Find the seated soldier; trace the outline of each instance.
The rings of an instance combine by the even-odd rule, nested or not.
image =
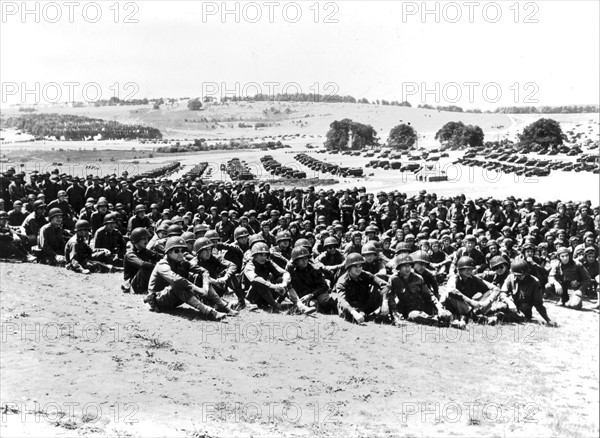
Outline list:
[[[5,259],[13,259],[25,262],[32,262],[36,261],[36,258],[28,253],[23,243],[23,241],[8,225],[9,217],[5,210],[0,210],[0,258]]]
[[[375,242],[371,241],[362,246],[361,254],[365,259],[365,263],[363,267],[363,271],[370,273],[379,277],[387,281],[387,274],[385,261],[380,258]]]
[[[389,286],[385,281],[369,273],[363,271],[365,260],[361,254],[353,253],[346,257],[345,267],[346,271],[338,280],[335,287],[338,301],[338,314],[345,319],[360,324],[362,324],[369,320],[391,321],[388,298]]]
[[[489,262],[490,269],[477,276],[491,283],[500,288],[504,283],[509,274],[509,264],[508,260],[504,257],[500,255],[495,255]]]
[[[345,262],[345,258],[341,251],[338,248],[338,240],[334,237],[327,237],[324,241],[323,245],[324,251],[315,258],[316,266],[318,266],[325,276],[325,278],[334,284],[342,273]]]
[[[280,303],[288,296],[297,310],[307,313],[311,310],[301,302],[296,293],[290,286],[291,279],[289,273],[281,268],[275,263],[269,259],[270,253],[268,246],[263,242],[259,242],[252,246],[251,251],[252,258],[245,266],[243,272],[244,280],[248,286],[248,293],[247,297],[250,302],[259,306],[265,306],[270,310],[274,312],[280,311],[281,307]],[[277,298],[274,298],[274,293]]]
[[[294,247],[291,256],[291,263],[287,270],[290,275],[292,287],[300,299],[300,302],[316,309],[323,313],[328,313],[335,312],[336,308],[336,301],[329,293],[330,289],[321,271],[308,262],[311,255],[308,249],[304,247]]]
[[[556,252],[558,259],[553,262],[549,276],[548,283],[545,288],[546,293],[559,295],[560,298],[557,304],[578,310],[582,309],[582,297],[591,282],[590,275],[580,262],[571,259],[571,253],[569,248],[561,247]]]
[[[466,256],[460,258],[456,265],[459,274],[454,274],[449,278],[445,297],[441,300],[445,307],[452,312],[455,317],[451,324],[454,328],[465,329],[469,317],[475,318],[482,322],[487,322],[494,325],[496,321],[492,316],[488,321],[488,317],[478,317],[478,313],[485,313],[492,305],[500,293],[500,289],[492,284],[475,276],[474,273],[476,266],[472,258]]]
[[[148,287],[148,293],[144,299],[145,303],[149,304],[152,311],[170,311],[185,303],[197,310],[204,319],[216,321],[223,320],[227,315],[237,315],[210,287],[208,271],[196,266],[192,267],[190,263],[184,259],[184,255],[187,250],[187,245],[180,237],[172,236],[167,241],[165,248],[166,254],[157,264],[151,274]],[[208,301],[214,308],[202,302]]]
[[[59,208],[55,208],[50,210],[48,217],[50,222],[42,227],[40,230],[39,239],[39,246],[41,251],[40,260],[41,263],[57,266],[64,266],[65,262],[64,254],[65,248],[65,241],[62,228],[63,214]]]
[[[254,311],[257,307],[248,303],[245,298],[245,293],[237,277],[235,264],[220,257],[215,256],[213,252],[214,244],[206,237],[198,238],[194,243],[194,251],[196,256],[192,262],[192,266],[199,266],[204,269],[209,273],[209,282],[217,294],[222,297],[229,289],[238,297],[237,310],[247,308]]]
[[[123,263],[123,258],[126,251],[126,241],[120,232],[116,229],[117,215],[110,213],[103,217],[103,226],[97,229],[95,233],[93,245],[95,250],[102,249],[107,249],[112,257],[111,263],[116,266],[122,267]]]
[[[430,257],[428,253],[424,251],[420,250],[414,252],[411,256],[414,262],[413,267],[414,272],[422,277],[426,285],[431,291],[438,300],[439,298],[439,291],[438,282],[434,273],[429,269],[430,265]]]
[[[482,252],[477,249],[476,246],[477,241],[474,235],[467,235],[462,242],[464,246],[458,249],[455,254],[451,265],[450,272],[456,274],[457,270],[457,264],[459,260],[463,257],[470,257],[473,261],[474,269],[478,272],[482,272],[485,268],[485,257]]]
[[[89,245],[89,241],[91,229],[91,224],[86,220],[78,220],[75,225],[75,235],[70,238],[65,246],[65,252],[66,268],[75,272],[84,274],[97,273],[107,273],[113,271],[113,267],[107,263],[111,261],[109,250],[103,249],[94,251]]]
[[[161,259],[161,255],[147,248],[148,243],[151,235],[145,228],[139,227],[133,230],[130,235],[131,248],[126,252],[123,263],[124,267],[123,273],[125,282],[121,287],[124,293],[131,291],[136,294],[147,294],[148,290],[148,286],[151,274],[156,264]]]
[[[399,271],[390,278],[392,299],[390,301],[392,314],[396,323],[405,319],[412,322],[429,325],[448,325],[452,318],[452,314],[444,308],[430,289],[421,276],[412,271],[413,259],[409,254],[398,260],[397,269]],[[398,303],[394,302],[397,297]]]
[[[534,306],[538,312],[543,318],[548,326],[557,326],[549,317],[543,303],[543,296],[542,287],[539,281],[533,276],[528,273],[529,267],[527,263],[524,259],[520,258],[512,262],[511,267],[511,272],[506,279],[501,289],[507,296],[511,297],[516,307],[516,312],[507,312],[508,320],[513,319],[517,321],[530,321],[532,318],[532,310]]]
[[[163,222],[157,227],[156,232],[151,238],[148,243],[147,248],[163,256],[164,256],[164,246],[166,242],[168,236],[167,235],[169,227],[172,225],[170,221]]]

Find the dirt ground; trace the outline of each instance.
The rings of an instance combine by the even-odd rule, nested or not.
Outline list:
[[[507,437],[514,436],[566,436],[587,437],[599,435],[598,314],[591,311],[573,311],[547,304],[549,315],[559,323],[558,329],[537,325],[472,326],[466,331],[420,327],[356,326],[330,315],[311,317],[244,312],[224,325],[195,319],[193,310],[185,308],[171,314],[149,313],[140,296],[122,294],[119,274],[82,276],[66,270],[39,265],[1,264],[1,406],[0,436],[181,436],[205,437],[338,436],[386,437],[465,436]]]

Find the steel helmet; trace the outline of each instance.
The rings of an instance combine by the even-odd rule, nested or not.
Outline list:
[[[171,226],[168,223],[164,222],[162,222],[156,230],[157,232],[160,231],[168,232],[168,228]]]
[[[308,239],[307,239],[301,238],[303,239],[299,239],[295,242],[294,247],[304,247],[310,250],[312,247],[312,245]]]
[[[459,259],[457,263],[457,267],[459,270],[469,268],[475,268],[475,264],[473,259],[472,258],[467,256],[464,256]]]
[[[511,264],[511,272],[515,273],[526,274],[528,273],[529,269],[529,267],[526,261],[522,258],[519,258],[514,260]]]
[[[395,254],[397,254],[404,251],[410,252],[411,251],[413,247],[409,244],[406,242],[399,242],[396,246],[395,250]]]
[[[425,264],[429,264],[430,262],[430,257],[428,253],[422,250],[418,250],[411,254],[411,256],[414,262],[417,262]]]
[[[216,230],[210,230],[205,233],[205,237],[211,240],[220,240],[220,236]]]
[[[378,234],[379,231],[377,227],[373,225],[366,226],[365,233],[373,233]]]
[[[173,236],[168,238],[165,246],[165,253],[167,253],[173,249],[178,248],[182,248],[187,249],[187,245],[185,241],[180,237],[176,236]]]
[[[367,243],[362,247],[361,252],[361,253],[363,256],[369,254],[377,254],[378,252],[376,246],[372,243]]]
[[[504,264],[508,265],[508,262],[504,257],[500,256],[494,256],[490,261],[490,268],[493,269]]]
[[[130,240],[132,243],[136,243],[143,239],[147,238],[148,240],[151,236],[150,234],[145,228],[141,227],[137,227],[131,232],[130,236]]]
[[[492,246],[496,246],[499,247],[499,245],[497,241],[493,239],[492,239],[487,242],[486,247],[489,248]]]
[[[236,239],[249,236],[249,234],[248,230],[244,227],[240,227],[237,227],[234,232],[234,239]]]
[[[337,247],[338,243],[337,239],[334,237],[328,237],[324,240],[323,245],[324,247],[328,247],[330,246]]]
[[[183,228],[179,225],[170,225],[167,230],[167,235],[168,237],[177,236],[181,236],[183,233]]]
[[[103,224],[116,223],[116,218],[114,214],[112,213],[108,213],[110,214],[106,214],[103,219]]]
[[[291,261],[293,262],[297,260],[303,258],[307,257],[306,258],[310,257],[310,253],[308,249],[304,247],[296,247],[292,249],[291,256]]]
[[[8,219],[9,217],[8,218],[8,214],[5,210],[1,210],[3,211],[0,211],[0,219]]]
[[[91,230],[91,226],[90,223],[86,220],[78,220],[75,225],[75,231],[86,230]]]
[[[196,240],[194,233],[187,231],[189,232],[185,232],[181,235],[182,239],[187,242]]]
[[[49,215],[49,219],[51,219],[56,216],[62,216],[63,214],[62,210],[59,208],[52,208],[49,212],[48,217]]]
[[[261,242],[265,243],[265,240],[263,236],[259,234],[255,234],[251,236],[250,235],[249,242],[250,247],[251,247],[256,243]]]
[[[253,246],[251,250],[251,255],[254,256],[260,254],[270,254],[270,252],[268,247],[266,243],[261,242]]]
[[[212,249],[214,245],[213,244],[209,239],[205,237],[202,237],[197,239],[194,243],[193,250],[197,253],[198,253],[204,249]]]
[[[415,260],[409,255],[405,255],[401,257],[399,257],[396,261],[396,266],[397,268],[403,265],[413,265],[413,264]]]
[[[558,248],[556,252],[557,256],[561,255],[562,254],[569,254],[571,253],[569,249],[569,248],[563,246],[563,247]]]
[[[135,213],[142,212],[142,211],[145,212],[146,210],[146,209],[145,205],[141,204],[138,204],[135,208]]]
[[[360,254],[356,253],[351,253],[346,257],[345,264],[345,268],[347,269],[355,265],[364,265],[365,261],[364,257]]]
[[[291,234],[287,231],[282,231],[278,233],[276,237],[276,243],[278,243],[281,241],[287,240],[291,240]]]

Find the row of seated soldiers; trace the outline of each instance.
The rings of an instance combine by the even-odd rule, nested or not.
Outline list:
[[[10,214],[0,210],[1,251],[27,260],[64,266],[83,273],[124,270],[123,290],[145,294],[145,300],[155,310],[166,310],[188,302],[207,316],[220,318],[244,308],[265,307],[273,311],[279,311],[283,302],[292,301],[293,308],[303,312],[336,311],[346,318],[361,323],[372,318],[392,321],[411,320],[429,323],[450,323],[463,328],[469,319],[493,323],[499,318],[523,320],[531,318],[531,308],[535,306],[545,321],[550,322],[543,304],[543,297],[558,296],[560,305],[581,309],[582,295],[596,293],[598,270],[596,233],[587,203],[580,203],[574,222],[593,225],[579,236],[577,230],[560,228],[560,219],[549,229],[532,226],[524,232],[521,220],[512,228],[505,225],[498,232],[489,220],[484,228],[472,228],[472,234],[464,235],[455,224],[437,219],[438,210],[424,216],[412,209],[406,222],[391,221],[389,229],[379,229],[376,219],[367,224],[360,219],[348,226],[337,219],[328,224],[327,217],[318,216],[315,222],[273,209],[260,213],[249,211],[238,219],[236,211],[222,211],[220,215],[178,210],[179,215],[164,210],[160,215],[147,214],[145,204],[136,205],[130,217],[101,197],[90,212],[84,208],[70,230],[64,226],[65,216],[61,208],[35,201],[33,210],[19,227],[9,226]],[[230,292],[238,298],[235,305],[226,304],[221,297]],[[489,216],[499,204],[489,201],[482,216]],[[566,204],[560,204],[556,216],[561,219],[566,213]],[[519,287],[522,273],[529,285]],[[440,294],[440,285],[447,281],[444,293]],[[433,219],[437,226],[432,230],[428,225]],[[421,225],[415,230],[415,219]],[[40,226],[32,230],[32,223]]]

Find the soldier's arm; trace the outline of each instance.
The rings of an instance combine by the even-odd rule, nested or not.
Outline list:
[[[136,267],[141,270],[152,270],[155,266],[153,263],[147,262],[141,259],[136,253],[132,251],[128,251],[125,256],[124,264],[132,265]]]
[[[265,279],[256,274],[254,262],[249,262],[245,267],[243,273],[244,275],[251,284],[259,284],[267,287],[270,289],[276,289],[276,285]]]

